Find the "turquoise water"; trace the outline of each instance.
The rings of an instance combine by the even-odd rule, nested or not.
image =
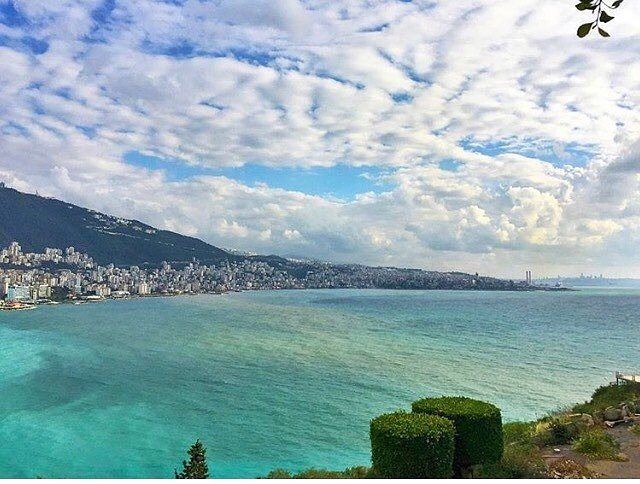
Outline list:
[[[369,463],[368,420],[382,412],[408,407],[411,401],[424,395],[463,394],[495,402],[502,408],[505,419],[529,419],[569,403],[586,399],[595,387],[610,380],[615,369],[640,369],[640,290],[590,289],[572,293],[430,292],[363,290],[289,291],[115,301],[94,304],[41,307],[33,311],[0,314],[0,477],[171,477],[189,444],[199,437],[207,444],[211,471],[214,477],[256,477],[278,467],[296,470],[313,466],[337,469]]]

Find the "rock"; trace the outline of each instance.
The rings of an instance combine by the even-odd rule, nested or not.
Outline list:
[[[614,421],[621,420],[622,418],[622,412],[619,408],[609,407],[604,410],[604,420],[609,421]]]
[[[633,416],[628,407],[626,404],[622,404],[621,407],[620,411],[621,413],[621,418],[625,419]]]
[[[589,427],[593,427],[595,424],[594,420],[592,416],[588,414],[582,414],[580,418],[580,420],[584,426]]]

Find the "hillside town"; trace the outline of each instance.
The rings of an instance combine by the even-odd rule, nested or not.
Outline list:
[[[43,252],[24,252],[19,242],[14,242],[0,251],[0,308],[8,310],[28,309],[40,304],[72,301],[78,303],[114,298],[208,293],[219,294],[233,291],[326,288],[447,289],[530,290],[529,284],[460,273],[448,273],[420,270],[333,264],[321,262],[306,262],[285,260],[288,264],[276,267],[264,261],[249,257],[244,259],[232,259],[217,265],[203,265],[197,261],[174,263],[163,262],[160,267],[118,267],[113,264],[103,266],[96,263],[90,255],[69,247],[65,249],[45,248]]]
[[[6,309],[23,309],[38,303],[59,302],[68,300],[79,301],[93,301],[108,298],[122,298],[134,296],[173,295],[188,293],[221,293],[240,290],[298,288],[302,287],[296,279],[285,272],[276,270],[263,262],[245,260],[241,262],[232,261],[219,267],[200,265],[196,260],[177,268],[166,262],[159,268],[145,269],[135,266],[124,268],[117,267],[112,264],[105,266],[98,265],[88,254],[77,251],[71,246],[65,249],[47,248],[41,253],[24,253],[19,243],[14,242],[0,252],[0,294]]]

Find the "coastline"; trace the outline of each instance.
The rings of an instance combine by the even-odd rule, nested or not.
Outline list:
[[[148,298],[168,298],[184,296],[193,296],[206,295],[219,296],[236,293],[273,291],[277,292],[286,291],[334,290],[386,290],[402,292],[412,291],[429,292],[437,292],[448,291],[478,293],[476,292],[486,292],[492,293],[499,292],[511,293],[530,292],[570,292],[581,291],[577,288],[533,286],[527,289],[494,289],[446,288],[420,289],[398,288],[364,287],[328,287],[288,288],[252,289],[232,290],[220,292],[191,292],[151,294],[136,294],[124,296],[113,296],[94,298],[89,297],[73,298],[65,300],[51,300],[43,302],[34,302],[22,303],[18,306],[0,306],[0,312],[22,311],[36,309],[40,306],[65,305],[76,305],[93,304],[108,301],[132,300]]]

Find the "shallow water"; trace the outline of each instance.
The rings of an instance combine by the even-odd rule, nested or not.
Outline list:
[[[640,369],[640,290],[589,289],[576,292],[549,293],[347,290],[288,291],[114,301],[92,304],[41,307],[32,312],[0,313],[0,477],[171,477],[191,442],[200,437],[207,445],[211,472],[214,477],[256,477],[278,467],[296,470],[313,466],[337,469],[369,463],[368,421],[382,412],[405,408],[420,395],[463,394],[498,403],[506,420],[530,419],[561,406],[586,399],[595,387],[610,381],[615,369]]]

